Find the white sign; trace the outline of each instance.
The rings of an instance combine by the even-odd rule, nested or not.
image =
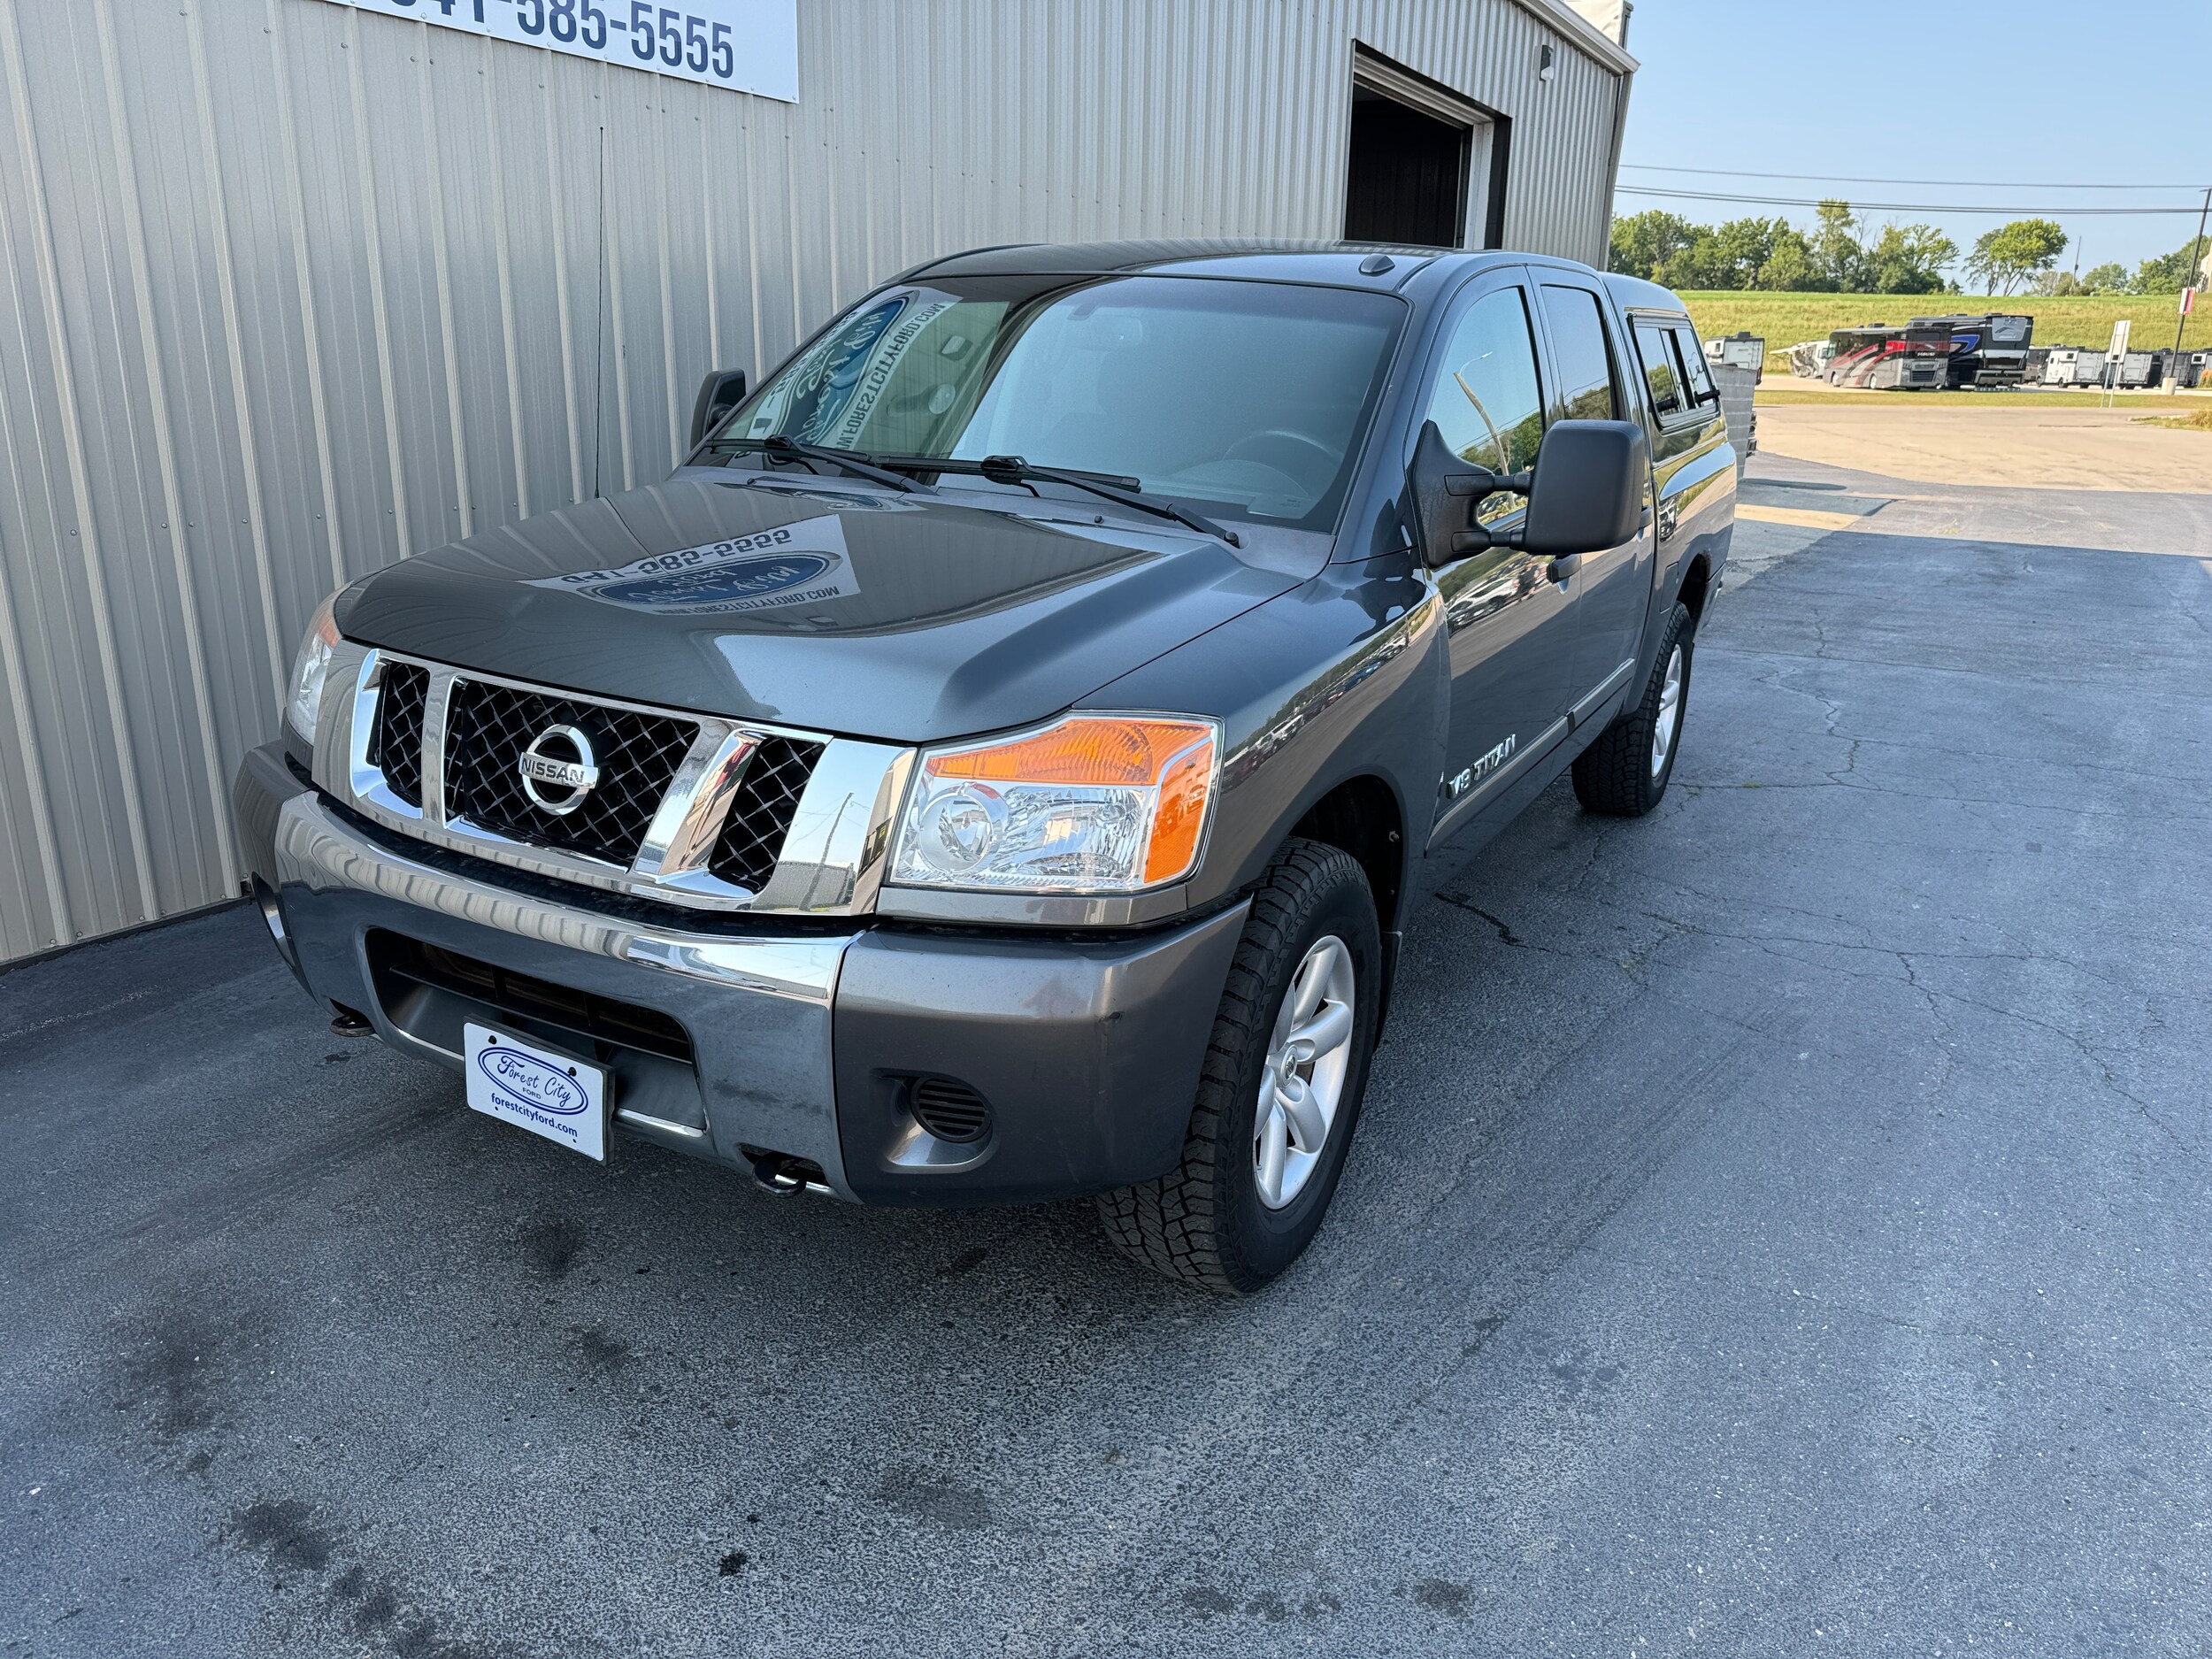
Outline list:
[[[2122,319],[2115,321],[2106,357],[2108,361],[2116,363],[2124,360],[2127,354],[2131,323],[2130,319]]]
[[[679,0],[672,6],[649,0],[334,0],[365,10],[794,103],[798,100],[797,0]]]

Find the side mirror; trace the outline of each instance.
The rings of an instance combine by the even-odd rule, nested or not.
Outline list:
[[[1650,471],[1648,440],[1641,425],[1625,421],[1567,420],[1550,426],[1540,444],[1519,545],[1534,556],[1557,557],[1609,549],[1633,539],[1641,526]]]
[[[1434,568],[1494,546],[1508,546],[1554,559],[1610,548],[1632,540],[1641,527],[1650,469],[1648,440],[1641,424],[1624,421],[1566,420],[1547,429],[1532,469],[1501,475],[1466,462],[1448,448],[1433,421],[1424,423],[1409,477],[1425,563]],[[1530,498],[1524,521],[1516,530],[1490,531],[1474,521],[1474,511],[1485,496],[1498,492],[1519,493]]]
[[[1452,452],[1432,419],[1423,423],[1408,480],[1423,558],[1430,567],[1440,566],[1494,544],[1491,536],[1474,523],[1474,511],[1486,495],[1502,491],[1527,492],[1531,483],[1531,473],[1497,474]]]
[[[748,377],[744,370],[730,369],[710,372],[703,382],[696,397],[690,424],[690,447],[695,449],[724,416],[745,399],[748,388]]]

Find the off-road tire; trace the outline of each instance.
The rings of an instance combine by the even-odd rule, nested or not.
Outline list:
[[[1625,709],[1571,764],[1573,791],[1584,810],[1606,816],[1637,817],[1652,811],[1663,797],[1679,754],[1689,696],[1695,626],[1686,606],[1676,603],[1639,702]],[[1671,741],[1663,766],[1653,770],[1654,744],[1667,664],[1678,645],[1682,652],[1682,674]]]
[[[1096,1202],[1106,1233],[1122,1253],[1166,1276],[1220,1294],[1254,1293],[1293,1263],[1318,1232],[1355,1131],[1375,1040],[1380,989],[1380,933],[1372,896],[1361,865],[1344,851],[1324,843],[1295,839],[1279,854],[1255,897],[1235,952],[1210,1036],[1179,1164],[1157,1179],[1101,1194]],[[1276,1018],[1294,975],[1314,941],[1331,933],[1344,941],[1354,961],[1356,1023],[1343,1090],[1322,1156],[1295,1198],[1277,1212],[1261,1205],[1251,1148],[1263,1074]]]

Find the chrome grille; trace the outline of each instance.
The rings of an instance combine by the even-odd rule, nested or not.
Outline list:
[[[913,752],[901,746],[772,727],[518,682],[342,640],[326,678],[338,703],[317,744],[312,772],[318,787],[377,825],[449,850],[540,876],[686,909],[819,916],[872,910],[889,830]],[[580,792],[557,784],[546,806],[546,774],[526,789],[520,768],[525,751],[557,727],[574,726],[592,749],[593,777]],[[560,743],[540,756],[565,758]]]
[[[726,826],[716,844],[709,865],[710,875],[751,892],[759,893],[774,872],[800,800],[825,747],[822,743],[775,736],[764,736],[750,758],[732,803]]]
[[[387,786],[400,800],[419,810],[422,807],[422,747],[430,678],[427,669],[414,664],[396,661],[386,667],[378,700],[376,723],[369,751],[370,763],[381,770]]]
[[[454,681],[445,731],[446,813],[518,841],[577,853],[626,868],[634,861],[660,803],[697,734],[696,722],[461,678]],[[526,793],[518,767],[523,751],[541,733],[557,724],[575,726],[591,738],[600,779],[576,810],[564,818],[540,808]]]

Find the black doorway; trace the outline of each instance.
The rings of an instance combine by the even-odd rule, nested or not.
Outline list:
[[[1356,84],[1353,94],[1344,231],[1346,240],[1453,247],[1464,246],[1472,127],[1435,118],[1365,86]]]

